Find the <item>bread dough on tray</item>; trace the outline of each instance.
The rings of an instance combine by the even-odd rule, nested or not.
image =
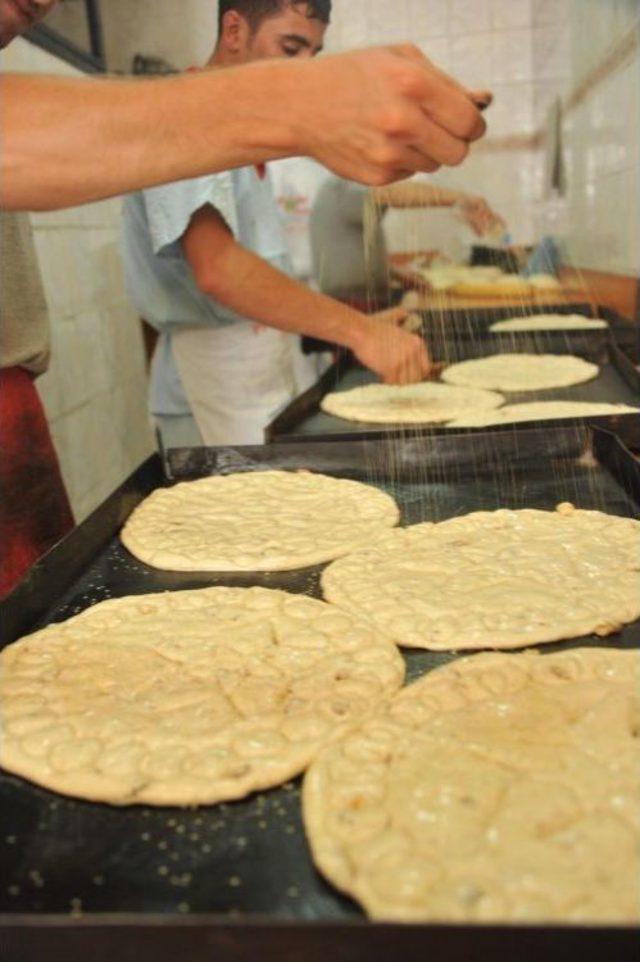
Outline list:
[[[559,331],[575,331],[605,329],[609,326],[606,321],[587,317],[577,314],[542,314],[511,318],[499,321],[491,325],[490,329],[491,333],[516,332]]]
[[[372,918],[399,922],[639,924],[640,918],[640,654],[636,651],[578,648],[558,654],[483,654],[463,659],[431,672],[399,693],[384,711],[323,749],[306,773],[303,790],[304,822],[316,865],[329,881],[358,901]]]
[[[526,299],[534,296],[535,289],[526,278],[516,275],[506,274],[493,280],[489,279],[485,280],[464,280],[451,287],[450,293],[455,296],[462,297]]]
[[[607,635],[640,617],[640,521],[561,505],[555,512],[529,509],[471,513],[436,524],[424,523],[390,532],[374,544],[331,564],[323,573],[321,582],[325,599],[366,620],[401,646],[439,650],[513,648],[594,634]]]
[[[350,616],[312,598],[264,588],[216,588],[160,593],[105,601],[62,623],[52,625],[7,647],[0,655],[1,740],[0,763],[4,769],[62,794],[115,804],[190,805],[213,803],[277,785],[302,772],[321,744],[343,726],[364,717],[400,687],[405,667],[396,647]]]
[[[447,428],[479,428],[504,424],[543,420],[588,418],[598,416],[618,416],[628,414],[640,414],[640,409],[623,404],[600,402],[558,401],[551,400],[507,405],[495,411],[473,413],[461,416],[447,423]]]
[[[598,377],[599,367],[580,358],[569,355],[504,353],[460,362],[445,369],[441,376],[444,382],[455,385],[507,392],[523,392],[567,387],[586,382]]]
[[[479,390],[428,382],[403,386],[387,385],[378,383],[365,385],[348,390],[330,393],[322,399],[321,407],[325,412],[349,421],[375,423],[441,423],[473,411],[487,411],[497,408],[505,401],[500,394]]]
[[[304,471],[259,471],[200,479],[155,491],[132,513],[121,534],[122,542],[134,556],[154,567],[168,570],[237,571],[292,570],[331,560],[365,544],[399,522],[399,510],[393,499],[377,488],[357,482]]]

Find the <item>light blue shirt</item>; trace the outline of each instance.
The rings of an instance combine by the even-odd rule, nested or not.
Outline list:
[[[199,290],[180,242],[195,212],[210,204],[222,216],[238,243],[289,275],[293,274],[284,228],[269,176],[261,179],[253,166],[153,188],[130,195],[123,202],[123,249],[127,291],[139,314],[160,333],[150,389],[150,410],[157,415],[182,415],[190,412],[171,349],[171,332],[180,327],[224,326],[247,320]]]

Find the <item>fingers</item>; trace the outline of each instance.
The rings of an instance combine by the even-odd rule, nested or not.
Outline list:
[[[426,58],[418,48],[411,45],[396,45],[390,49],[412,69],[402,78],[405,96],[412,97],[419,103],[427,116],[447,133],[459,139],[474,141],[483,136],[486,130],[486,124],[481,115],[480,109],[485,109],[493,99],[491,92],[486,90],[475,92],[470,91]],[[447,159],[440,161],[436,154],[429,155],[443,163],[448,163]]]
[[[372,186],[383,186],[420,172],[434,173],[441,165],[456,166],[467,157],[470,143],[483,136],[487,128],[481,112],[492,99],[489,90],[470,91],[429,61],[418,48],[410,44],[354,52],[319,61],[316,70],[329,71],[329,82],[337,83],[335,73],[342,73],[345,81],[340,85],[347,93],[337,100],[319,99],[318,111],[325,122],[310,125],[309,118],[315,115],[308,110],[300,121],[306,152],[339,175]],[[309,97],[318,99],[317,87],[311,86]],[[319,88],[325,89],[327,79]]]
[[[415,90],[426,114],[437,124],[455,137],[473,142],[483,136],[486,130],[486,124],[480,112],[488,107],[493,99],[492,93],[487,90],[473,92],[469,90],[444,71],[432,63],[416,48],[409,46],[395,46],[394,51],[420,69],[420,79],[416,78],[417,83],[422,82]]]
[[[403,330],[413,333],[418,333],[422,331],[423,327],[423,321],[419,314],[413,313],[409,313],[408,315],[402,323]]]
[[[492,104],[494,97],[492,92],[488,90],[482,90],[480,91],[471,91],[471,96],[474,103],[478,108],[480,110],[485,110]]]
[[[401,326],[408,316],[408,312],[405,308],[397,307],[381,311],[371,315],[374,319],[382,323],[396,327]]]
[[[385,383],[401,385],[419,382],[427,378],[431,370],[432,363],[423,340],[415,335],[406,335],[400,354],[396,361],[387,372],[384,379]]]
[[[419,140],[414,141],[414,149],[423,156],[428,156],[430,160],[435,161],[440,165],[457,166],[463,162],[469,151],[469,144],[467,140],[455,135],[427,115],[421,125]]]
[[[430,78],[429,92],[422,102],[422,107],[428,118],[451,136],[468,143],[473,142],[481,138],[486,133],[486,123],[480,112],[467,93],[447,83],[438,82],[436,78]]]

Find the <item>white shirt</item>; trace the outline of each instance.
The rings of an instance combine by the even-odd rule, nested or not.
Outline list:
[[[160,332],[161,337],[152,371],[150,406],[153,413],[161,415],[186,414],[190,411],[180,380],[171,349],[171,331],[185,328],[222,327],[247,320],[199,290],[183,250],[181,240],[194,214],[208,203],[222,216],[238,243],[289,275],[293,272],[283,225],[269,175],[261,178],[253,166],[153,188],[129,196],[125,199],[123,214],[123,244],[127,290],[139,314]]]

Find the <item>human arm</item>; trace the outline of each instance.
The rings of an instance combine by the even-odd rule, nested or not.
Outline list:
[[[467,154],[470,142],[482,136],[486,127],[471,94],[425,59],[416,48],[374,48],[305,62],[274,60],[178,77],[143,80],[65,78],[7,74],[1,80],[0,206],[6,209],[58,209],[147,187],[292,155],[310,156],[342,176],[377,186],[421,170],[433,171],[441,164],[459,164]]]
[[[413,181],[399,183],[372,189],[373,198],[376,204],[384,208],[405,209],[446,207],[457,207],[462,217],[479,237],[505,227],[505,222],[498,214],[494,212],[483,197],[431,184]]]
[[[241,315],[280,330],[307,335],[342,346],[352,351],[361,362],[388,383],[408,383],[421,380],[429,374],[430,363],[423,340],[398,328],[407,312],[402,310],[367,316],[329,297],[315,292],[292,279],[237,243],[223,218],[208,204],[195,213],[182,239],[182,247],[200,290]]]

